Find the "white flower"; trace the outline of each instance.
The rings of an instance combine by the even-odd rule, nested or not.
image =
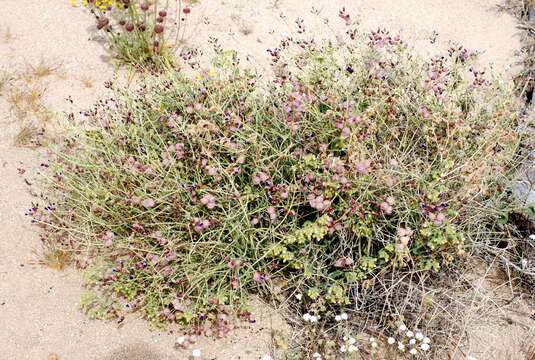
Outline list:
[[[344,345],[343,344],[340,348],[340,352],[343,353],[345,353],[347,350],[346,346]]]
[[[375,348],[379,345],[375,342],[372,342],[371,344],[372,348]]]
[[[312,317],[309,313],[305,313],[303,316],[303,319],[307,322],[311,321],[311,317]]]
[[[425,338],[421,341],[426,344],[432,343],[431,342],[431,340],[427,337],[423,337]]]
[[[375,338],[374,337],[370,337],[369,340],[371,342],[375,342]]]
[[[349,337],[348,343],[350,344],[348,345],[354,345],[356,343],[356,339],[352,337]]]
[[[350,353],[358,351],[358,347],[353,345],[350,345],[348,348],[348,352]]]
[[[413,332],[409,330],[409,331],[406,332],[406,336],[411,338],[414,337],[414,332]]]
[[[470,355],[468,356],[467,356],[466,360],[476,360],[478,359]]]
[[[409,344],[411,345],[415,345],[416,343],[416,339],[412,338],[414,339],[410,339]]]
[[[391,337],[390,336],[387,340],[388,344],[392,345],[393,344],[395,343],[395,338]]]
[[[529,239],[534,240],[535,240],[535,234],[531,234],[530,236],[529,234]]]
[[[336,315],[335,317],[335,321],[339,322],[339,321],[343,320],[342,319],[340,315]]]
[[[261,360],[273,360],[271,356],[267,354],[266,354],[262,356]]]
[[[181,336],[177,338],[176,343],[180,345],[183,345],[186,339],[185,336]]]
[[[409,353],[413,355],[415,355],[419,352],[414,348],[413,348],[409,350]]]
[[[420,348],[424,351],[425,351],[429,350],[430,346],[429,344],[425,343],[424,343],[420,345]]]
[[[194,349],[192,352],[192,356],[195,358],[197,358],[201,357],[201,351],[198,349]]]
[[[405,349],[405,345],[403,343],[399,342],[398,343],[398,349],[403,351]]]
[[[403,324],[402,324],[399,326],[399,330],[403,332],[407,330],[407,327]]]
[[[347,313],[343,313],[340,315],[342,320],[348,320],[348,315]]]
[[[316,316],[312,315],[311,317],[310,315],[310,320],[308,320],[312,323],[314,323],[318,321],[319,317],[320,316]]]
[[[417,340],[422,341],[424,337],[424,335],[420,332],[416,332],[415,337]]]
[[[314,358],[320,358],[321,360],[321,355],[319,353],[315,352],[312,356]]]
[[[294,296],[300,301],[302,300],[302,294],[299,293]]]

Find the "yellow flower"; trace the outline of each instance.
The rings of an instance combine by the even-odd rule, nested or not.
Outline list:
[[[114,0],[96,0],[91,2],[91,3],[87,0],[80,0],[82,6],[87,7],[93,7],[102,10],[107,10],[113,8],[113,7],[121,9],[124,9],[124,4],[122,1]],[[77,6],[78,4],[78,0],[70,0],[70,1],[73,6]]]

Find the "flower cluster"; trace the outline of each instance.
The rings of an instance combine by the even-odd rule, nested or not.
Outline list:
[[[344,339],[344,344],[341,345],[339,349],[340,353],[353,353],[358,351],[357,341],[354,337],[350,336],[344,336],[343,341]],[[374,341],[371,345],[375,344],[376,347],[377,345]]]
[[[407,352],[412,355],[416,355],[422,352],[426,352],[430,350],[430,346],[431,340],[420,331],[413,331],[408,329],[406,325],[401,324],[398,329],[398,338],[390,337],[387,339],[387,343],[392,346],[396,346],[399,352]]]
[[[312,315],[308,313],[305,313],[303,316],[303,320],[306,322],[313,323],[317,323],[320,318],[320,316],[318,315]]]

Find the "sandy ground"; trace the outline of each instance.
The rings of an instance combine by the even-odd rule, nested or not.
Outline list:
[[[13,146],[13,139],[20,126],[20,120],[10,108],[6,95],[0,97],[0,227],[3,231],[0,240],[0,252],[4,255],[0,264],[0,359],[46,359],[49,354],[57,354],[61,360],[186,359],[188,354],[173,349],[177,334],[150,331],[142,319],[130,319],[120,328],[114,323],[88,320],[77,308],[81,291],[79,274],[73,271],[57,271],[35,264],[40,245],[38,233],[23,214],[31,206],[32,197],[23,179],[32,180],[28,174],[38,171],[42,157],[39,151]],[[336,15],[343,5],[360,20],[364,29],[384,27],[399,31],[420,53],[432,53],[456,43],[482,51],[481,63],[503,72],[514,62],[513,53],[520,47],[513,18],[494,10],[495,0],[384,0],[380,1],[298,0],[231,0],[221,1],[203,0],[194,9],[186,35],[188,44],[205,44],[209,36],[219,38],[222,45],[244,53],[252,64],[261,68],[267,63],[265,53],[267,48],[274,47],[282,34],[289,34],[295,29],[294,20],[303,17],[309,34],[332,39],[344,28]],[[36,66],[41,60],[57,66],[53,74],[33,80],[42,91],[42,104],[55,115],[51,121],[56,121],[66,112],[75,112],[89,105],[106,92],[102,83],[112,77],[113,70],[101,45],[92,40],[93,20],[79,9],[72,8],[67,0],[2,0],[0,27],[0,74],[24,73],[30,65]],[[271,327],[281,327],[279,318],[263,307],[252,330],[240,330],[227,339],[216,341],[205,339],[198,344],[206,359],[257,359],[269,350]],[[487,349],[503,346],[494,341],[488,344]],[[432,47],[429,38],[437,38]]]
[[[305,35],[318,39],[333,39],[348,30],[338,16],[339,10],[343,8],[350,14],[352,19],[359,22],[363,31],[375,30],[381,27],[400,35],[422,55],[435,55],[454,45],[461,44],[469,49],[481,52],[481,64],[492,67],[499,72],[506,70],[513,62],[513,54],[520,46],[515,20],[510,16],[498,13],[496,9],[499,0],[385,0],[378,1],[358,0],[261,0],[257,1],[235,0],[223,0],[219,1],[202,1],[194,9],[186,31],[185,40],[194,47],[210,37],[216,37],[224,47],[239,50],[239,54],[246,54],[250,64],[266,66],[266,49],[274,47],[282,37],[294,35],[297,28],[295,19],[304,19]],[[429,40],[434,38],[434,45]]]

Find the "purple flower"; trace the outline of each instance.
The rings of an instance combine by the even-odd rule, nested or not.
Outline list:
[[[371,161],[369,160],[365,160],[356,165],[356,171],[364,175],[368,175],[370,170],[371,165]]]
[[[210,225],[210,221],[206,219],[194,218],[194,224],[193,222],[194,228],[194,230],[198,233],[200,233],[207,229]]]
[[[343,257],[336,260],[334,266],[339,268],[343,268],[350,267],[354,262],[351,258]]]
[[[267,212],[271,220],[271,221],[275,221],[277,219],[277,215],[276,211],[274,207],[269,207],[268,209],[267,207]]]
[[[428,109],[426,109],[428,108],[424,106],[419,108],[418,113],[419,114],[424,118],[426,119],[430,117],[430,114]]]
[[[216,199],[212,194],[206,193],[201,199],[201,203],[207,207],[209,209],[213,209],[216,205]]]
[[[264,183],[268,181],[269,180],[269,176],[265,173],[263,172],[259,172],[253,176],[253,184],[255,185],[259,185],[260,183]]]
[[[234,259],[230,261],[229,260],[228,264],[227,264],[230,269],[234,269],[240,267],[242,264],[243,263],[241,259]]]
[[[148,209],[154,207],[156,204],[154,200],[152,199],[146,199],[141,202],[141,204],[142,206]]]
[[[308,200],[311,207],[319,211],[322,211],[328,208],[331,204],[332,203],[328,200],[324,199],[324,195],[315,196],[314,194],[310,194],[309,196],[308,194]]]
[[[258,283],[262,283],[266,281],[267,280],[267,276],[257,271],[256,271],[253,276],[253,280]]]
[[[115,237],[114,233],[110,231],[107,231],[99,237],[104,242],[105,246],[111,246]]]

